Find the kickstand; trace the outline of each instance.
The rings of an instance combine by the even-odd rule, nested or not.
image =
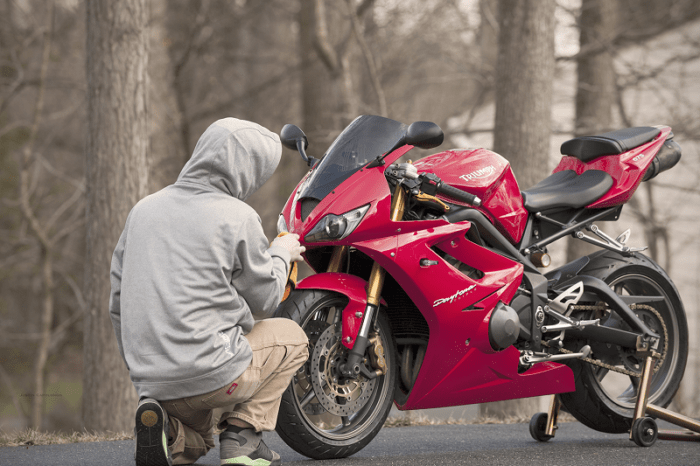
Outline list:
[[[648,395],[655,364],[660,355],[652,351],[645,359],[636,402],[632,427],[630,431],[630,440],[634,441],[637,445],[647,447],[653,445],[657,439],[670,440],[700,441],[700,422],[682,415],[648,403]],[[690,430],[670,431],[659,431],[656,422],[650,417],[646,417],[647,414]]]
[[[549,408],[547,415],[547,422],[545,430],[545,435],[553,437],[555,436],[555,432],[558,428],[557,420],[560,411],[561,403],[558,396],[555,394],[551,395]]]

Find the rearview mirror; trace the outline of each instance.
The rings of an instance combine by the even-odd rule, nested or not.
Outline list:
[[[306,136],[302,130],[295,125],[290,124],[286,124],[282,129],[280,133],[280,138],[282,145],[288,148],[293,150],[297,150],[299,146],[298,142],[303,142],[303,147],[301,148],[305,151],[308,146],[308,140]]]
[[[439,146],[444,141],[444,134],[440,127],[435,123],[424,121],[419,121],[411,124],[406,131],[405,144],[407,144],[424,149],[430,149]]]

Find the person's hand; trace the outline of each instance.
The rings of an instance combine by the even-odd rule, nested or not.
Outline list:
[[[301,254],[306,251],[305,247],[300,245],[299,240],[299,235],[295,234],[285,234],[285,235],[276,237],[272,242],[271,246],[281,246],[289,252],[291,256],[291,262],[297,262],[303,260]]]

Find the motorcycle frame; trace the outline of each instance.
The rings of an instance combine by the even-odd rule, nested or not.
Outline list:
[[[384,172],[386,167],[408,152],[413,146],[404,146],[388,154],[382,163],[370,164],[352,175],[321,201],[303,222],[296,204],[306,176],[299,184],[282,212],[292,233],[298,233],[307,249],[330,245],[333,251],[327,270],[302,280],[296,288],[329,290],[348,297],[348,304],[343,311],[342,344],[352,351],[366,319],[371,317],[370,306],[387,305],[380,298],[385,274],[389,273],[414,303],[427,322],[430,332],[425,357],[417,378],[406,400],[396,404],[400,410],[436,408],[569,392],[575,389],[573,373],[566,365],[542,361],[523,373],[518,373],[519,352],[514,346],[495,352],[489,341],[488,327],[491,314],[499,300],[509,304],[524,279],[533,287],[533,307],[547,293],[547,280],[528,259],[528,253],[605,218],[617,219],[621,205],[629,199],[638,186],[647,167],[670,132],[670,128],[664,126],[660,135],[651,142],[618,156],[608,156],[581,166],[565,157],[555,171],[570,169],[582,172],[588,169],[607,169],[616,162],[624,166],[612,174],[615,182],[609,193],[588,207],[603,207],[617,201],[614,207],[591,214],[586,208],[573,213],[573,219],[552,235],[532,244],[534,222],[543,220],[542,214],[529,216],[520,244],[516,247],[498,232],[482,213],[473,209],[462,209],[435,220],[402,221],[405,194],[399,185],[392,196]],[[366,204],[370,206],[362,221],[348,237],[336,242],[304,243],[304,236],[317,222],[330,213],[339,215]],[[374,260],[369,281],[340,271],[350,246]],[[434,248],[439,249],[485,273],[478,282],[469,278],[444,261]],[[620,308],[622,316],[632,327],[647,335],[652,334],[623,302]],[[489,238],[494,249],[466,240],[466,233],[473,228]],[[428,267],[421,267],[421,259],[438,262]],[[610,339],[610,333],[597,337]]]

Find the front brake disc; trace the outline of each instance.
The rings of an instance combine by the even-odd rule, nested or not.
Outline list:
[[[341,343],[342,333],[339,326],[331,325],[321,334],[315,345],[311,356],[310,373],[311,381],[316,397],[326,411],[339,416],[348,416],[358,411],[366,405],[374,389],[375,379],[369,380],[360,375],[357,379],[343,379],[339,376],[338,367],[345,359],[347,350]]]

